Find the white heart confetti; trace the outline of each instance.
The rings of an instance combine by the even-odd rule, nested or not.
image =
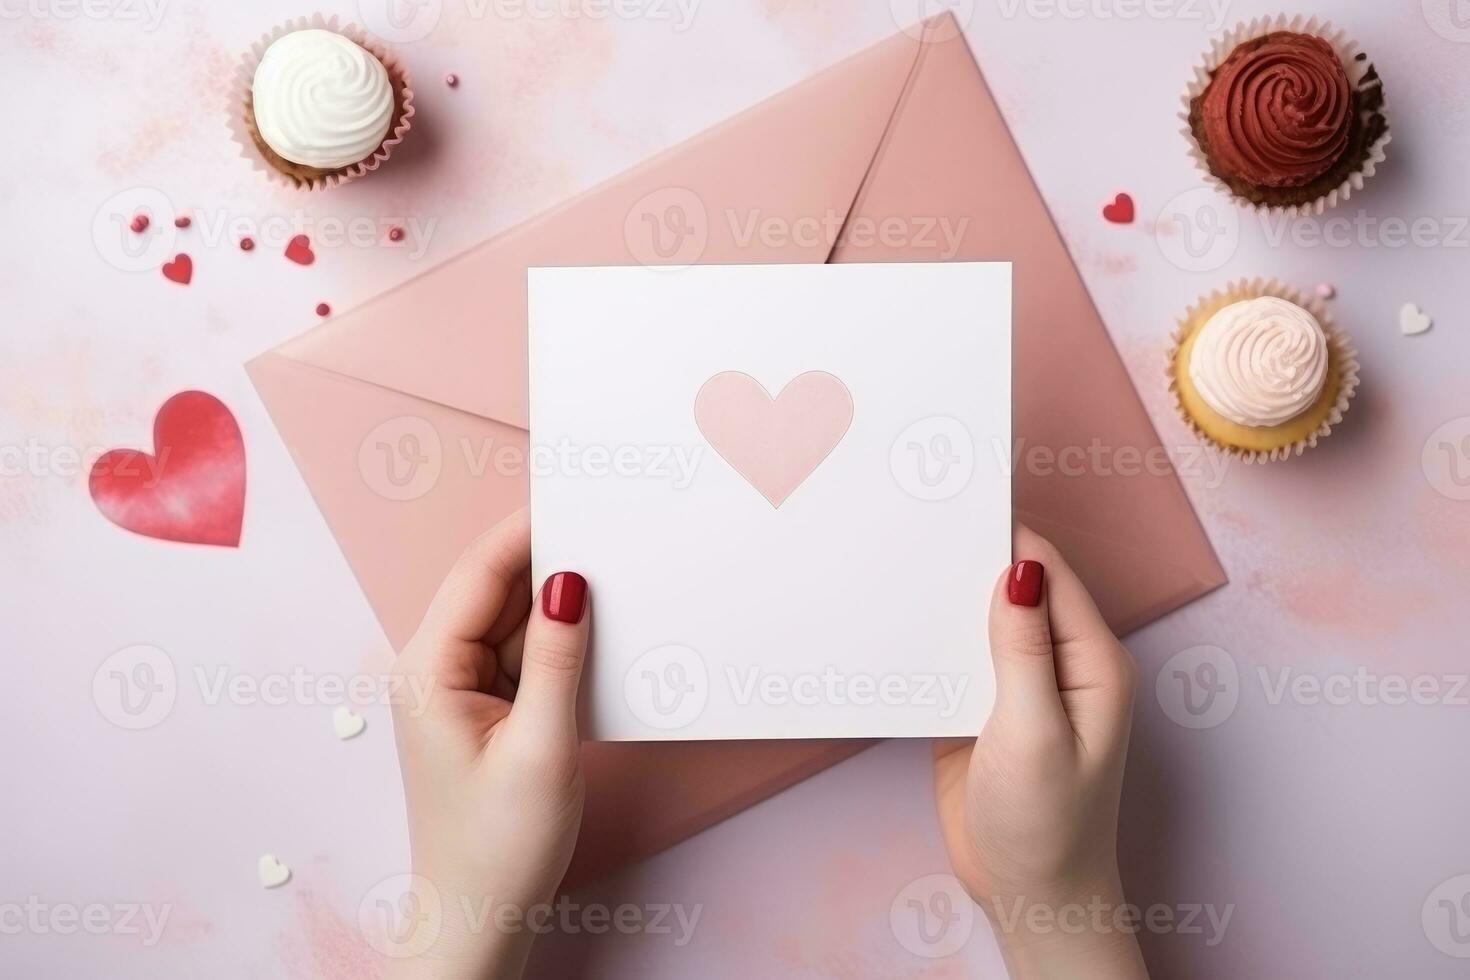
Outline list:
[[[1430,329],[1433,322],[1432,318],[1421,310],[1415,303],[1409,302],[1402,306],[1399,313],[1399,323],[1402,333],[1406,335],[1414,335],[1421,334]]]
[[[276,888],[286,883],[291,877],[291,870],[272,854],[265,854],[260,857],[258,864],[258,872],[261,883],[265,888]]]
[[[338,738],[344,740],[353,738],[362,732],[365,727],[365,719],[359,714],[353,712],[345,706],[340,706],[335,709],[333,716],[333,727]]]

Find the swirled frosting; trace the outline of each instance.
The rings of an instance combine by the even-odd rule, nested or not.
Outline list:
[[[287,33],[268,46],[253,76],[252,101],[256,128],[262,139],[280,156],[294,163],[324,169],[334,169],[355,163],[371,155],[387,135],[394,115],[394,92],[387,71],[375,56],[348,38],[329,30],[307,29]]]
[[[1215,313],[1198,332],[1189,359],[1189,378],[1200,396],[1215,412],[1238,424],[1257,427],[1279,425],[1301,414],[1318,399],[1326,383],[1329,359],[1327,337],[1312,313],[1283,299],[1266,296],[1230,304]]]
[[[1347,73],[1332,46],[1316,36],[1286,32],[1276,32],[1238,47],[1217,69],[1203,95],[1201,118],[1208,150],[1222,177],[1236,177],[1265,188],[1301,186],[1324,173],[1340,158],[1348,145],[1353,119],[1353,100]]]

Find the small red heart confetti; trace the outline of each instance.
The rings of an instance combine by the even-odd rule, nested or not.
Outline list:
[[[241,238],[239,242],[239,248],[243,251],[250,251],[254,249],[255,244],[252,238],[247,236]]]
[[[404,236],[404,230],[400,227],[394,226],[389,229],[388,234],[389,241],[397,242],[402,240]]]
[[[1105,219],[1112,223],[1125,224],[1131,223],[1135,216],[1134,203],[1130,195],[1120,191],[1111,203],[1107,204],[1103,209],[1102,213]]]
[[[112,450],[99,457],[89,474],[88,489],[98,509],[112,523],[146,537],[179,542],[235,547],[239,545],[245,498],[245,458],[243,441],[238,424],[229,409],[214,396],[198,391],[185,391],[170,398],[159,410],[153,423],[153,454],[135,450]]]
[[[444,79],[446,86],[453,88],[459,84],[459,77],[454,73],[447,73]]]
[[[130,223],[130,229],[135,233],[141,233],[146,230],[150,223],[149,217],[145,214],[139,213],[133,217]]]
[[[331,313],[331,309],[328,303],[323,302],[316,304],[315,311],[318,316],[325,317]]]
[[[162,274],[169,280],[180,284],[187,285],[192,281],[192,261],[189,255],[185,253],[177,253],[172,262],[167,263],[162,266]]]
[[[191,218],[186,215],[181,215],[175,218],[174,223],[175,227],[181,229],[190,227],[191,223]]]
[[[315,259],[314,253],[311,249],[308,235],[297,235],[291,239],[285,251],[285,256],[291,261],[301,265],[310,265]]]

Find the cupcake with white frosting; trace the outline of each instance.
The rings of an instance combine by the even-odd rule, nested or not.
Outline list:
[[[1316,445],[1342,418],[1358,385],[1358,358],[1347,336],[1335,327],[1322,302],[1272,280],[1240,281],[1198,302],[1180,321],[1169,357],[1169,377],[1181,416],[1203,438],[1220,450],[1255,463],[1288,458]]]
[[[339,184],[377,168],[408,131],[413,113],[412,94],[406,74],[385,48],[372,41],[362,30],[314,15],[278,27],[254,45],[236,76],[243,113],[234,123],[237,140],[258,167],[299,187],[317,188]]]

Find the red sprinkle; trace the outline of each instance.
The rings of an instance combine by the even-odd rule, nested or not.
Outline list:
[[[254,248],[255,244],[252,238],[247,236],[240,239],[239,244],[240,249],[244,251],[249,251]]]
[[[394,242],[401,241],[404,236],[404,230],[400,227],[394,226],[389,229],[388,234],[389,240]]]
[[[146,214],[139,213],[133,217],[130,223],[130,229],[136,233],[141,233],[149,226],[150,220]]]
[[[331,312],[331,308],[327,303],[323,302],[316,305],[315,310],[318,316],[327,317]]]
[[[175,218],[174,223],[175,227],[180,228],[188,228],[191,224],[191,218],[186,215],[180,215]]]
[[[444,79],[446,85],[452,88],[456,87],[459,83],[459,78],[457,74],[453,73],[447,73]]]

